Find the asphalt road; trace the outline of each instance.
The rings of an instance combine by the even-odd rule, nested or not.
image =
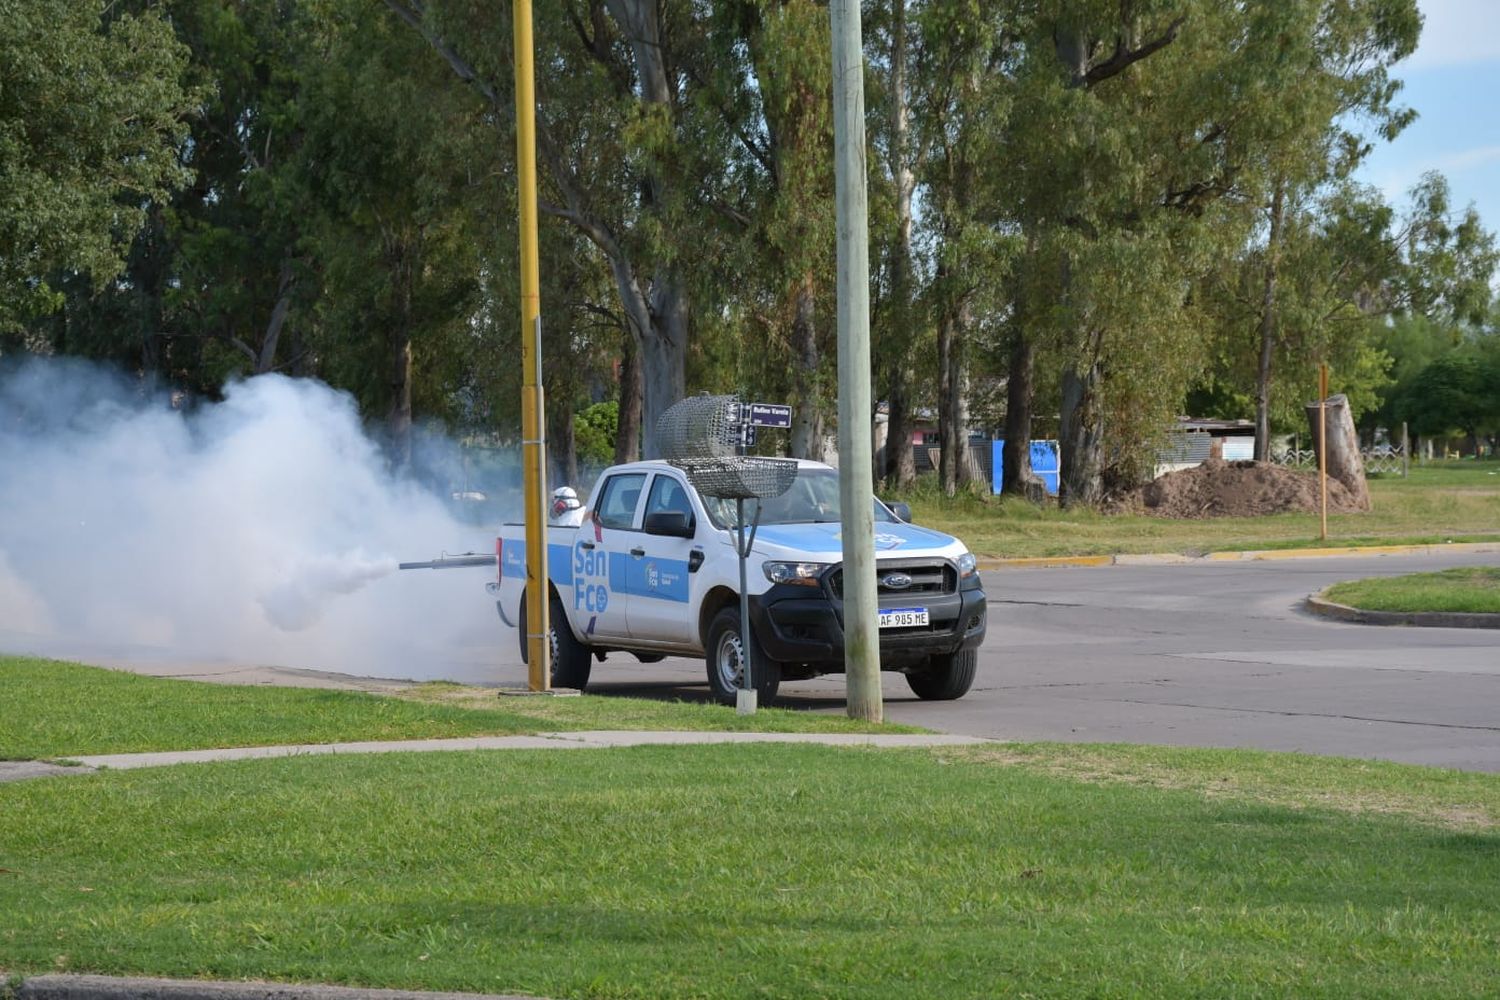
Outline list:
[[[1375,758],[1500,773],[1500,630],[1387,628],[1331,622],[1300,611],[1301,599],[1337,580],[1500,562],[1495,554],[1455,554],[1446,557],[1394,556],[1207,563],[1200,565],[1003,570],[984,574],[990,605],[989,629],[974,690],[958,702],[928,703],[913,698],[899,674],[882,678],[888,718],[948,732],[1016,739],[1246,747]],[[647,666],[615,655],[595,668],[591,691],[706,698],[702,663],[678,659]],[[784,704],[841,712],[843,677],[783,685]]]
[[[976,688],[957,702],[921,702],[898,674],[882,675],[887,717],[944,732],[1012,739],[1245,747],[1374,758],[1500,773],[1500,630],[1391,628],[1331,622],[1300,611],[1302,599],[1336,580],[1432,570],[1450,565],[1500,564],[1500,555],[1456,552],[1437,556],[1376,556],[1154,566],[1006,570],[984,573],[991,610]],[[223,682],[377,688],[390,683],[195,655],[179,649],[71,643],[0,631],[0,649],[72,658],[154,674]],[[475,683],[525,686],[514,631],[500,626],[488,601],[478,597],[472,624],[409,659],[428,675]],[[703,661],[672,658],[650,665],[618,653],[594,667],[590,692],[708,700]],[[782,704],[817,711],[843,712],[843,676],[783,685]]]

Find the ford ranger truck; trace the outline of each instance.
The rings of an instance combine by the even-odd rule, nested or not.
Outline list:
[[[553,526],[547,531],[553,685],[584,689],[594,664],[612,653],[628,653],[647,663],[669,655],[705,658],[709,685],[718,701],[734,704],[744,657],[739,604],[735,501],[700,496],[681,468],[651,460],[612,467],[599,477],[578,526]],[[838,472],[820,463],[799,460],[796,478],[783,496],[760,501],[759,525],[747,567],[753,655],[751,681],[762,703],[770,702],[782,682],[844,671],[844,604]],[[954,537],[908,523],[877,499],[874,514],[881,670],[901,672],[919,698],[958,699],[970,689],[986,627],[986,601],[974,556]],[[505,526],[497,540],[499,613],[508,626],[525,623],[526,542],[521,525]],[[756,501],[745,501],[746,519],[752,521]],[[527,654],[523,627],[520,653]]]

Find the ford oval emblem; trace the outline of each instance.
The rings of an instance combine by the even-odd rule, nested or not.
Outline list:
[[[911,586],[913,581],[911,577],[907,574],[898,572],[894,572],[884,576],[881,580],[882,585],[886,588],[892,590],[904,590]]]

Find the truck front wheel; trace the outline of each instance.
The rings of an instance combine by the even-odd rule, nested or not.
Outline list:
[[[906,673],[906,678],[909,686],[918,697],[925,700],[954,700],[960,698],[969,691],[974,680],[977,666],[977,650],[969,649],[942,656],[933,656],[924,670]]]
[[[713,619],[709,629],[706,647],[706,662],[709,685],[715,699],[725,704],[735,704],[744,660],[744,650],[739,609],[735,607],[727,607],[720,610]],[[768,704],[775,698],[781,679],[781,663],[769,658],[757,647],[754,653],[751,672],[751,678],[759,703]]]
[[[554,593],[549,600],[549,628],[551,671],[551,686],[584,690],[591,672],[592,658],[589,648],[577,640],[567,624],[566,612],[559,598]],[[529,657],[526,629],[526,601],[523,595],[519,610],[518,631],[522,662],[527,664]]]

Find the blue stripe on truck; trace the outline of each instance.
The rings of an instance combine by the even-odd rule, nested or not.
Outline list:
[[[522,540],[504,539],[502,545],[501,576],[506,579],[526,580],[526,543]],[[548,577],[559,586],[572,586],[573,570],[570,546],[564,544],[548,543]]]

